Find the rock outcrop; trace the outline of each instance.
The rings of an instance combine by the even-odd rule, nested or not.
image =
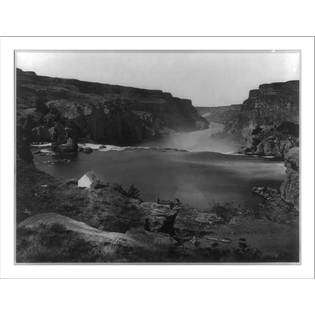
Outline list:
[[[17,261],[32,262],[115,262],[127,262],[140,261],[145,258],[148,261],[156,261],[167,254],[176,241],[169,236],[157,233],[152,233],[142,230],[132,230],[127,233],[108,232],[96,229],[84,223],[56,213],[44,213],[30,217],[19,224],[18,228],[17,257]]]
[[[23,116],[25,117],[21,117],[17,120],[16,127],[17,132],[16,137],[16,146],[17,158],[22,160],[28,163],[32,163],[33,159],[33,156],[30,147],[30,145],[32,141],[32,122],[30,116]]]
[[[225,127],[237,118],[241,109],[242,105],[235,104],[235,105],[224,106],[216,107],[197,107],[198,112],[206,119],[211,123],[212,122],[223,124]]]
[[[285,201],[292,204],[296,210],[298,210],[299,204],[299,148],[297,147],[292,148],[286,153],[285,158],[286,173],[286,177],[280,188],[281,194],[281,198]]]
[[[258,89],[249,91],[249,97],[240,105],[235,105],[219,107],[212,107],[207,110],[203,108],[200,110],[210,123],[213,122],[224,124],[224,132],[238,137],[243,144],[242,152],[248,154],[271,155],[283,159],[286,152],[291,148],[298,145],[299,141],[299,81],[287,81],[260,85]]]
[[[297,222],[299,207],[299,147],[292,147],[285,155],[286,176],[279,189],[262,186],[255,186],[251,189],[253,193],[263,198],[263,202],[259,204],[258,212],[256,214],[269,220],[281,223],[288,223]]]
[[[174,222],[179,210],[183,209],[179,206],[181,205],[173,206],[166,204],[161,204],[154,202],[144,202],[139,205],[144,211],[145,215],[144,216],[144,228],[150,231],[162,232],[173,233],[174,229]]]
[[[75,141],[79,138],[89,139],[101,143],[120,145],[131,145],[153,137],[160,136],[173,130],[178,131],[186,131],[207,128],[208,124],[206,120],[199,115],[190,100],[173,97],[170,93],[166,93],[159,90],[149,90],[105,84],[68,79],[54,78],[37,75],[33,72],[27,72],[17,69],[17,105],[18,117],[28,115],[32,117],[33,135],[33,141],[46,141],[53,136],[58,138],[58,142],[67,142],[61,127],[68,129],[71,133],[71,138]]]

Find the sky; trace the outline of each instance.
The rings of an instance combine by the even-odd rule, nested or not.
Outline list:
[[[293,80],[298,80],[300,76],[300,57],[299,52],[270,51],[266,52],[206,51],[201,52],[193,51],[115,51],[76,51],[48,51],[44,52],[18,51],[16,55],[16,66],[26,71],[34,71],[39,75],[68,78],[149,89],[156,89],[172,93],[173,96],[191,99],[194,106],[219,106],[242,103],[248,96],[249,90],[257,88],[260,84]]]

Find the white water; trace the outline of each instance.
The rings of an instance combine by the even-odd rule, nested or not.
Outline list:
[[[79,148],[90,148],[96,151],[105,152],[116,151],[133,150],[142,149],[140,150],[159,149],[166,149],[183,150],[193,152],[217,152],[227,154],[234,154],[240,145],[227,137],[218,139],[212,136],[222,130],[222,125],[218,124],[212,124],[211,128],[192,132],[179,132],[163,137],[163,138],[145,142],[143,146],[118,146],[106,144],[88,143],[78,143]],[[38,148],[47,148],[51,147],[51,143],[46,143],[44,144],[35,144],[31,147]]]

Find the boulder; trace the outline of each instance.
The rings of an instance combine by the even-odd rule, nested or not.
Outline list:
[[[89,154],[93,152],[93,149],[88,147],[84,148],[82,148],[82,152]]]
[[[102,231],[94,228],[82,222],[74,220],[68,217],[54,213],[44,213],[30,217],[23,221],[18,225],[17,262],[94,262],[99,261],[108,262],[113,261],[117,262],[130,261],[138,261],[140,257],[148,255],[152,250],[149,245],[134,238],[124,233],[110,232]]]
[[[286,155],[285,155],[286,177],[280,188],[281,198],[285,201],[293,205],[297,211],[299,207],[299,148],[295,147],[290,149]]]
[[[172,233],[174,221],[176,216],[178,212],[178,208],[175,207],[171,208],[171,206],[166,204],[161,204],[154,202],[144,202],[140,204],[140,208],[144,210],[144,219],[145,229],[155,232],[163,232]]]
[[[126,233],[111,232],[99,230],[84,223],[56,213],[44,213],[29,217],[18,225],[17,233],[18,237],[17,246],[17,262],[107,262],[158,262],[162,259],[166,261],[177,242],[170,236],[166,234],[146,231],[143,229],[132,229]]]
[[[78,151],[78,147],[77,143],[73,139],[69,137],[66,142],[61,144],[53,143],[52,146],[53,151],[59,156],[57,157],[71,157],[76,155]]]

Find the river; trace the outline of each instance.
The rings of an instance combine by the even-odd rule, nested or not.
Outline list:
[[[260,157],[256,157],[205,151],[200,142],[195,145],[198,149],[186,151],[170,150],[164,150],[160,140],[157,148],[129,148],[119,151],[112,150],[106,151],[95,150],[90,154],[80,152],[76,158],[69,163],[50,164],[51,156],[39,155],[34,155],[35,165],[40,169],[56,177],[64,179],[80,177],[91,169],[105,181],[118,183],[126,188],[132,184],[141,190],[142,199],[149,201],[159,199],[172,199],[176,198],[197,208],[206,208],[215,202],[231,202],[237,205],[257,206],[259,199],[251,193],[251,186],[256,185],[266,185],[278,188],[285,175],[285,169],[282,162],[272,160]],[[185,135],[178,135],[182,138],[194,139],[190,132]],[[206,130],[197,137],[205,137]],[[188,149],[182,145],[179,149]],[[228,147],[223,147],[228,151]]]

